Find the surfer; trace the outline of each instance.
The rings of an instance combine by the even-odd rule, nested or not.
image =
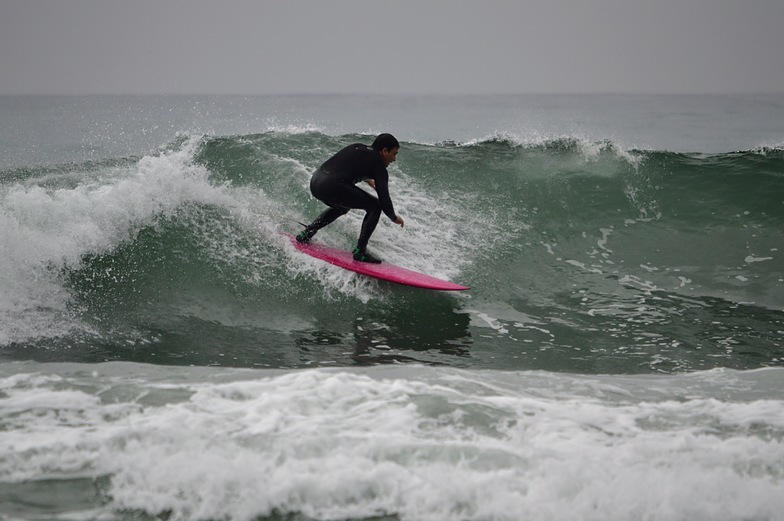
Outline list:
[[[404,227],[404,220],[395,213],[388,189],[388,173],[386,168],[394,161],[399,150],[399,141],[389,133],[382,133],[376,137],[372,145],[354,144],[345,147],[325,162],[313,173],[310,184],[311,194],[329,207],[295,237],[300,244],[309,242],[315,233],[352,209],[362,209],[366,212],[356,247],[353,252],[353,258],[360,262],[380,263],[380,260],[366,251],[368,242],[378,223],[382,211],[396,224]],[[361,181],[366,181],[376,192],[378,197],[373,196],[355,185]]]

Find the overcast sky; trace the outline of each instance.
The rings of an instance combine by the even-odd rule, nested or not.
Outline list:
[[[0,94],[186,93],[191,94],[366,93],[589,93],[600,92],[668,93],[784,92],[784,0],[490,0],[466,1],[426,0],[247,0],[0,0]]]

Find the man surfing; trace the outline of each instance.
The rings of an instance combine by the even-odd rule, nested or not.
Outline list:
[[[345,147],[325,162],[313,173],[310,184],[311,194],[328,206],[315,220],[296,236],[297,243],[307,243],[321,229],[352,209],[362,209],[366,212],[353,256],[356,261],[380,264],[381,260],[366,251],[368,242],[378,223],[382,211],[396,224],[404,227],[404,220],[396,214],[389,194],[387,167],[394,161],[399,150],[399,141],[389,133],[382,133],[376,137],[372,145],[354,144]],[[374,188],[378,196],[377,198],[356,186],[359,181],[364,181]]]

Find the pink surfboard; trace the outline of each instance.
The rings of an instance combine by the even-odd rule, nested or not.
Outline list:
[[[388,263],[375,264],[355,261],[351,252],[341,250],[320,244],[300,244],[291,234],[282,234],[290,239],[291,243],[300,251],[311,256],[350,271],[363,275],[400,284],[426,289],[448,291],[462,291],[470,288]]]

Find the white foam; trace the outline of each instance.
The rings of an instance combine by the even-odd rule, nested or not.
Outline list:
[[[155,384],[136,379],[83,377],[54,381],[34,376],[0,380],[6,396],[0,402],[0,480],[10,482],[41,479],[108,476],[111,508],[142,510],[152,515],[170,511],[173,519],[213,518],[247,520],[277,512],[298,512],[316,519],[358,518],[396,514],[402,519],[594,519],[599,520],[774,519],[784,507],[780,486],[784,457],[784,401],[780,398],[720,401],[699,390],[713,379],[719,388],[732,388],[732,375],[722,372],[698,381],[586,378],[552,375],[421,370],[421,378],[373,377],[355,372],[304,371],[253,377],[226,383]]]
[[[61,267],[77,268],[83,255],[105,252],[130,239],[142,228],[151,224],[159,216],[172,214],[185,202],[230,204],[221,188],[209,185],[207,170],[191,161],[200,140],[194,137],[187,141],[180,150],[144,157],[135,166],[109,169],[99,181],[86,178],[77,187],[49,188],[39,185],[16,185],[5,187],[0,194],[0,244],[5,245],[0,255],[0,285],[4,290],[0,297],[0,345],[37,336],[57,336],[82,327],[69,308],[69,296],[59,280]]]
[[[763,156],[767,156],[769,154],[784,151],[784,142],[767,142],[754,147],[749,151],[755,154]]]
[[[750,255],[744,259],[746,263],[750,264],[756,262],[762,262],[766,261],[773,260],[773,257],[757,257]]]

